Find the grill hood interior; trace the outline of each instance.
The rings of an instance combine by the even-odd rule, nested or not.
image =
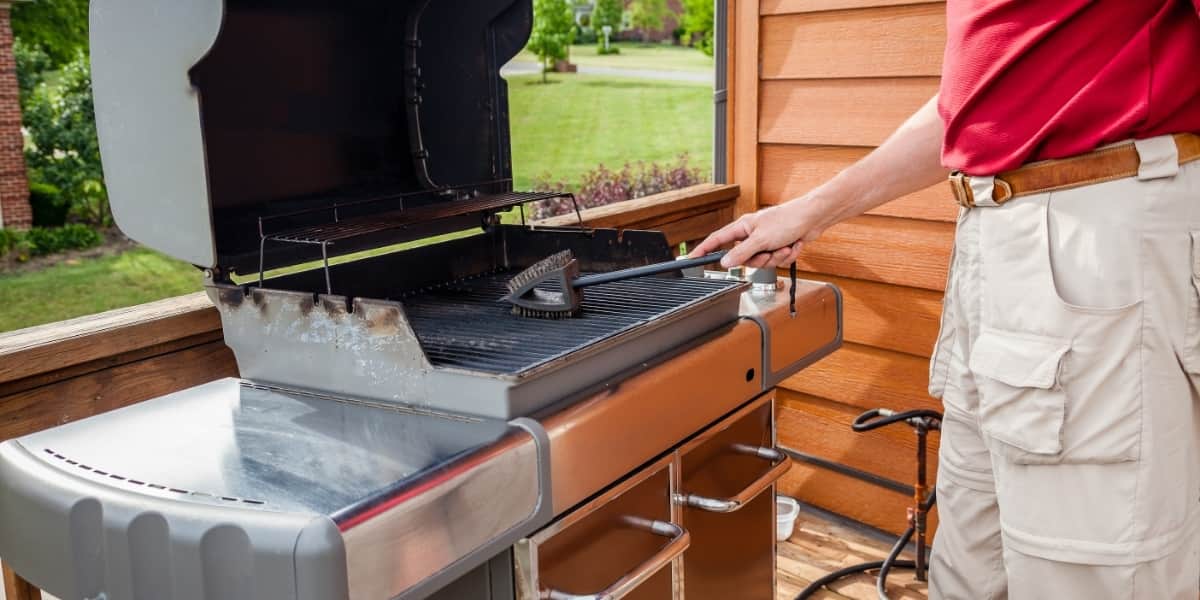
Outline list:
[[[498,70],[526,44],[532,24],[531,0],[177,0],[151,4],[129,0],[94,0],[91,5],[91,49],[96,113],[105,174],[116,223],[129,237],[193,264],[241,272],[257,271],[259,258],[259,218],[350,202],[338,216],[368,218],[376,212],[397,211],[397,203],[354,201],[404,195],[403,208],[458,201],[464,196],[444,194],[445,187],[492,195],[511,190],[511,157],[506,86]],[[479,215],[461,215],[395,231],[389,239],[338,244],[337,253],[479,225]],[[318,258],[316,247],[285,245],[267,250],[264,267],[271,268]],[[329,216],[326,210],[295,217],[295,226],[310,226]]]

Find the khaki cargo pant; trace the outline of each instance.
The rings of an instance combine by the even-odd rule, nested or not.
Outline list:
[[[1136,142],[1142,164],[1139,176],[1015,199],[1006,205],[965,209],[960,216],[940,335],[931,364],[930,393],[945,403],[937,492],[940,523],[931,558],[931,599],[1197,599],[1200,589],[1200,410],[1200,161],[1178,166],[1174,141],[1166,137]],[[990,183],[977,179],[973,187],[978,203],[990,202]]]

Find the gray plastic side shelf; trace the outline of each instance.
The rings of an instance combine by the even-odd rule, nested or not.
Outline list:
[[[131,492],[74,475],[38,459],[15,439],[0,444],[0,557],[21,576],[42,589],[64,600],[347,600],[346,561],[342,539],[334,523],[326,516],[191,503]]]

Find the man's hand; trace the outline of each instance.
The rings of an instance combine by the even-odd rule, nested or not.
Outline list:
[[[823,231],[812,224],[813,220],[806,215],[805,198],[799,198],[788,203],[747,214],[712,234],[692,250],[689,256],[698,256],[712,252],[722,246],[737,242],[741,242],[724,256],[720,264],[725,268],[742,265],[758,268],[787,266],[796,260],[803,245],[816,239]]]
[[[742,217],[712,234],[688,255],[694,257],[715,251],[722,246],[740,241],[720,262],[724,268],[742,265],[759,268],[785,266],[794,262],[805,244],[813,241],[827,228],[904,195],[923,189],[946,179],[949,171],[940,164],[943,128],[935,96],[913,115],[878,148],[822,185],[795,199]]]

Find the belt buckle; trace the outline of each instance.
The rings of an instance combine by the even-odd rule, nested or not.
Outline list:
[[[949,182],[957,204],[965,208],[973,208],[975,205],[972,191],[967,180],[967,176],[962,171],[953,171],[949,177]]]

